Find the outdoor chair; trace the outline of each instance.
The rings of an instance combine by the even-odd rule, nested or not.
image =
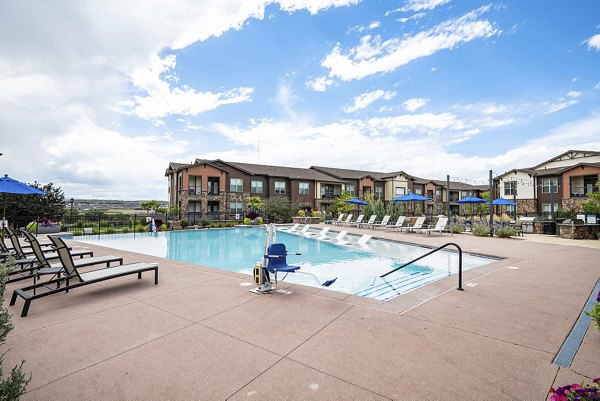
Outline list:
[[[370,216],[369,220],[365,223],[360,223],[359,222],[358,227],[361,228],[364,226],[368,226],[375,223],[377,216],[378,215],[374,214]]]
[[[340,224],[348,225],[350,223],[353,216],[353,214],[352,213],[348,214],[347,218],[343,221],[338,222],[337,224],[338,224],[342,225]]]
[[[440,217],[437,222],[434,228],[422,228],[418,230],[420,234],[427,233],[428,235],[432,232],[439,232],[441,236],[443,234],[442,233],[445,229],[447,225],[448,221],[448,217]]]
[[[62,292],[67,292],[72,289],[87,285],[96,283],[133,274],[138,274],[138,279],[142,279],[142,273],[148,271],[154,271],[154,284],[158,284],[158,263],[137,263],[120,265],[92,271],[80,273],[63,239],[58,237],[50,237],[56,245],[56,249],[66,274],[64,276],[55,278],[45,282],[36,284],[15,290],[12,295],[10,305],[14,305],[18,296],[24,300],[24,305],[22,310],[21,317],[27,316],[31,302],[36,299]],[[48,290],[37,294],[30,292],[44,287]],[[58,287],[50,289],[50,284],[56,284]]]
[[[303,228],[299,232],[300,234],[305,235],[307,234],[309,229],[310,229],[310,225],[309,224],[305,224]]]
[[[348,225],[351,226],[357,226],[361,223],[364,218],[364,215],[362,214],[360,214],[354,222],[345,223]]]
[[[387,226],[390,219],[390,215],[385,215],[381,221],[381,222],[378,223],[376,222],[370,225],[369,227],[373,229],[380,228],[384,228]]]
[[[304,234],[305,236],[310,237],[314,237],[318,239],[326,236],[330,228],[330,227],[326,226],[328,227],[324,227],[320,232],[316,233],[308,232]]]
[[[331,224],[340,224],[342,222],[344,214],[342,213],[341,212],[338,216],[337,220],[333,220],[332,219]]]
[[[300,269],[300,266],[291,266],[287,264],[287,252],[285,244],[281,243],[273,243],[268,246],[266,258],[268,259],[267,267],[267,271],[272,274],[274,274],[275,282],[275,287],[277,287],[278,280],[277,277],[278,272],[287,273],[281,281],[284,280],[288,273],[293,273]]]
[[[30,275],[23,276],[8,280],[9,283],[26,279],[33,278],[33,283],[35,284],[38,278],[43,275],[51,275],[51,279],[55,277],[59,277],[66,272],[63,265],[61,262],[51,264],[47,259],[41,248],[37,238],[27,231],[22,229],[22,232],[30,243],[35,256],[37,259],[36,265],[32,270]],[[106,264],[106,267],[110,267],[111,262],[118,262],[121,266],[123,263],[123,257],[108,255],[94,257],[82,258],[74,260],[74,265],[78,268],[91,266],[101,264]]]
[[[413,226],[409,226],[400,228],[399,230],[401,231],[410,232],[414,231],[418,229],[421,229],[425,221],[425,217],[423,216],[419,217],[418,217]]]
[[[291,227],[284,227],[278,228],[278,230],[283,231],[293,232],[297,231],[298,228],[300,224],[296,223]]]
[[[406,216],[399,216],[395,224],[393,225],[388,225],[384,228],[389,229],[399,229],[403,227],[404,222],[406,218]]]
[[[337,235],[335,238],[329,238],[331,237],[321,239],[324,241],[341,242],[343,242],[343,239],[348,232],[349,231],[343,230],[341,230]]]
[[[372,237],[372,235],[365,234],[360,237],[358,241],[354,242],[341,240],[337,242],[337,243],[341,245],[357,246],[365,247],[368,242]]]

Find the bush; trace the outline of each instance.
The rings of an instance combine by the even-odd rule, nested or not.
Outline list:
[[[259,215],[255,212],[251,212],[247,213],[245,217],[251,220],[252,220],[256,219]]]
[[[500,238],[509,238],[516,235],[516,231],[514,228],[510,227],[503,227],[495,231],[496,236]]]
[[[147,231],[147,226],[141,225],[139,224],[135,226],[135,231],[138,232],[143,232]]]
[[[243,224],[248,225],[252,224],[251,223],[251,219],[247,217],[243,219]]]
[[[458,224],[454,224],[450,226],[450,232],[454,234],[459,234],[464,232],[465,230],[463,226]]]
[[[593,379],[593,384],[586,384],[582,382],[581,384],[574,383],[569,385],[562,386],[556,389],[552,388],[550,390],[551,395],[550,400],[553,401],[569,401],[573,400],[584,401],[595,401],[600,400],[600,378]]]
[[[280,196],[276,196],[271,198],[266,201],[264,209],[266,213],[268,220],[272,222],[282,222],[284,223],[291,222],[292,218],[292,207],[288,199],[284,197]]]
[[[201,227],[205,228],[206,227],[210,225],[212,226],[212,225],[209,221],[205,219],[201,219],[200,222]]]
[[[303,210],[298,210],[297,215],[300,217],[305,217],[305,211]]]
[[[130,231],[129,227],[123,227],[121,230],[122,233],[129,233]]]
[[[474,224],[472,230],[473,235],[482,237],[489,236],[491,231],[489,227],[485,225],[479,224]]]
[[[156,219],[154,220],[156,227],[161,227],[164,223],[162,219]]]
[[[106,229],[105,233],[108,234],[115,234],[116,232],[117,231],[113,228],[110,228],[110,227]]]
[[[183,229],[187,228],[189,225],[189,220],[185,219],[182,219],[180,222]]]
[[[600,331],[600,291],[597,296],[597,303],[592,309],[590,312],[585,312],[587,313],[585,314],[589,316],[595,321],[596,329]]]
[[[167,229],[167,224],[164,223],[160,225],[160,231],[166,231]]]
[[[257,222],[260,226],[261,225],[264,223],[263,218],[259,216],[258,218],[257,216]]]

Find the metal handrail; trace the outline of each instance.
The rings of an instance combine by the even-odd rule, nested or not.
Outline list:
[[[439,247],[434,249],[429,252],[402,265],[380,276],[382,278],[415,262],[440,250],[449,246],[454,246],[458,249],[459,257],[458,282],[457,290],[463,291],[462,284],[462,251],[461,247],[457,244],[452,242],[449,242]]]

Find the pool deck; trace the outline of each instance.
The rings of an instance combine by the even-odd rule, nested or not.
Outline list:
[[[249,292],[250,276],[69,241],[74,246],[81,245],[94,250],[96,254],[124,255],[126,263],[139,261],[160,262],[160,283],[155,286],[150,274],[138,281],[133,275],[33,301],[28,317],[21,318],[22,299],[10,308],[15,328],[8,338],[4,365],[5,371],[23,359],[33,377],[22,400],[443,400],[546,400],[550,387],[584,381],[600,376],[600,332],[590,327],[570,369],[561,368],[551,363],[580,313],[600,275],[600,240],[583,247],[579,241],[543,242],[551,239],[526,234],[524,239],[479,238],[468,235],[433,234],[424,236],[386,231],[343,228],[352,232],[431,246],[454,242],[467,251],[506,258],[497,262],[464,272],[464,291],[456,291],[457,279],[455,275],[385,302],[299,285],[284,286],[291,294],[256,295]],[[8,286],[5,298],[9,299],[16,285]]]

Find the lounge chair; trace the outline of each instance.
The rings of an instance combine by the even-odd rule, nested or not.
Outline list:
[[[406,216],[399,216],[395,224],[391,225],[388,225],[384,228],[389,229],[398,229],[402,228],[405,220]]]
[[[296,232],[300,224],[296,223],[291,227],[284,227],[278,228],[278,230],[283,231],[292,232]]]
[[[61,292],[67,292],[72,289],[79,287],[133,274],[137,274],[140,280],[143,272],[150,271],[154,271],[154,279],[155,285],[158,284],[158,263],[139,263],[127,264],[81,273],[78,270],[69,251],[67,246],[61,238],[57,237],[50,237],[57,245],[56,249],[66,273],[63,277],[58,277],[43,283],[38,283],[30,286],[15,290],[12,295],[10,305],[14,305],[18,296],[24,299],[24,305],[22,310],[21,317],[27,316],[30,305],[33,300]],[[42,288],[48,288],[52,284],[57,284],[57,288],[50,289],[44,292],[31,294],[30,291]]]
[[[326,237],[327,234],[330,229],[329,225],[328,227],[324,227],[320,232],[316,233],[308,232],[304,234],[307,237],[314,237],[318,239],[321,238]]]
[[[352,213],[348,214],[348,215],[344,221],[337,222],[338,225],[345,224],[343,225],[348,225],[350,223],[353,216],[353,214]]]
[[[344,240],[343,239],[348,232],[349,231],[343,230],[341,230],[334,239],[329,237],[321,239],[324,241],[341,242],[339,241],[344,242]]]
[[[380,228],[384,228],[387,226],[390,219],[390,215],[385,215],[381,221],[382,222],[370,224],[372,225],[368,226],[373,229]]]
[[[421,229],[425,221],[425,217],[423,216],[420,217],[419,216],[413,226],[403,227],[398,230],[402,231],[409,232],[419,229]]]
[[[374,224],[377,217],[377,216],[378,215],[374,214],[370,216],[369,220],[365,223],[360,223],[359,222],[358,227],[361,228],[364,226],[368,227],[369,226],[372,224]]]
[[[364,234],[355,242],[348,241],[344,241],[342,240],[338,241],[338,244],[343,245],[347,245],[354,246],[359,245],[357,246],[365,247],[365,246],[372,237],[372,235]]]
[[[443,234],[442,233],[445,229],[448,222],[448,218],[446,217],[440,217],[437,222],[434,228],[422,228],[417,231],[421,234],[426,233],[429,235],[432,232],[439,232],[441,236]]]
[[[343,220],[343,218],[344,214],[342,213],[341,212],[338,216],[337,220],[333,220],[329,223],[334,224],[340,224]]]
[[[31,275],[23,276],[8,280],[9,283],[26,279],[33,278],[33,282],[35,285],[37,279],[43,275],[51,275],[51,278],[58,277],[65,273],[64,267],[62,263],[50,263],[43,252],[37,239],[30,233],[24,230],[23,233],[31,245],[32,249],[37,260],[37,265],[31,271]],[[91,266],[99,264],[106,264],[106,267],[110,267],[111,262],[118,262],[121,266],[123,263],[123,257],[108,255],[104,256],[82,258],[74,260],[74,264],[77,268]]]
[[[305,224],[303,228],[299,232],[299,234],[305,235],[307,234],[309,229],[310,229],[310,225],[309,224]]]
[[[347,225],[352,226],[357,226],[362,223],[363,219],[364,219],[364,215],[362,214],[360,214],[354,222],[351,222],[347,223]]]

